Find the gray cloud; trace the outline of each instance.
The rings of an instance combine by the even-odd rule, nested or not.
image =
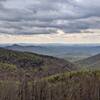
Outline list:
[[[81,32],[81,30],[92,29],[99,29],[100,27],[100,11],[99,13],[100,5],[100,1],[98,0],[41,0],[43,1],[39,0],[0,0],[0,33],[7,34],[19,34],[17,35],[24,34],[28,35],[31,34],[45,34],[54,33],[58,31],[56,30],[62,30],[67,33],[72,33]],[[92,24],[91,22],[93,18],[94,22]],[[98,16],[98,20],[96,20],[97,18]]]

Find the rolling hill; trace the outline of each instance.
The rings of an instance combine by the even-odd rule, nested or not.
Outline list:
[[[93,69],[98,68],[100,68],[100,54],[98,54],[96,55],[91,57],[85,58],[87,59],[80,60],[76,62],[75,63],[80,66],[86,68],[95,68]]]
[[[46,76],[54,74],[61,73],[65,71],[71,71],[76,69],[75,65],[71,63],[68,61],[66,61],[62,59],[57,58],[50,56],[40,55],[35,53],[23,52],[16,51],[4,49],[5,48],[0,48],[0,62],[1,64],[10,66],[10,63],[12,68],[12,65],[16,66],[17,70],[18,69],[22,68],[20,69],[30,70],[30,69],[35,71],[34,75],[39,77]]]

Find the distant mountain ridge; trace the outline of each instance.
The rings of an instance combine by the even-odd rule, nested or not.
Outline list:
[[[75,61],[89,57],[97,54],[100,53],[100,46],[98,45],[53,45],[55,44],[51,45],[25,45],[27,46],[23,45],[16,44],[12,45],[3,47],[10,50],[15,50],[25,52],[23,51],[36,53],[40,54],[52,56],[65,59],[71,61]]]
[[[36,53],[43,54],[46,54],[47,51],[48,54],[49,50],[47,47],[41,46],[30,45],[28,46],[24,46],[16,44],[13,45],[9,46],[5,46],[4,48],[12,50],[23,51],[24,53],[24,51]],[[45,52],[45,53],[44,53],[44,52]]]

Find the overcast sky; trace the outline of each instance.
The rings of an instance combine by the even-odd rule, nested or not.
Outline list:
[[[57,43],[100,43],[100,0],[0,0],[0,43],[13,43],[11,42],[18,43],[22,42],[29,43]]]

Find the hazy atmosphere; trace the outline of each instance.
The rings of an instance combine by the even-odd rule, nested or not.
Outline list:
[[[0,0],[0,43],[100,43],[100,10],[99,12],[100,6],[100,1],[98,0],[41,0]]]
[[[100,100],[100,0],[0,0],[0,100]]]

